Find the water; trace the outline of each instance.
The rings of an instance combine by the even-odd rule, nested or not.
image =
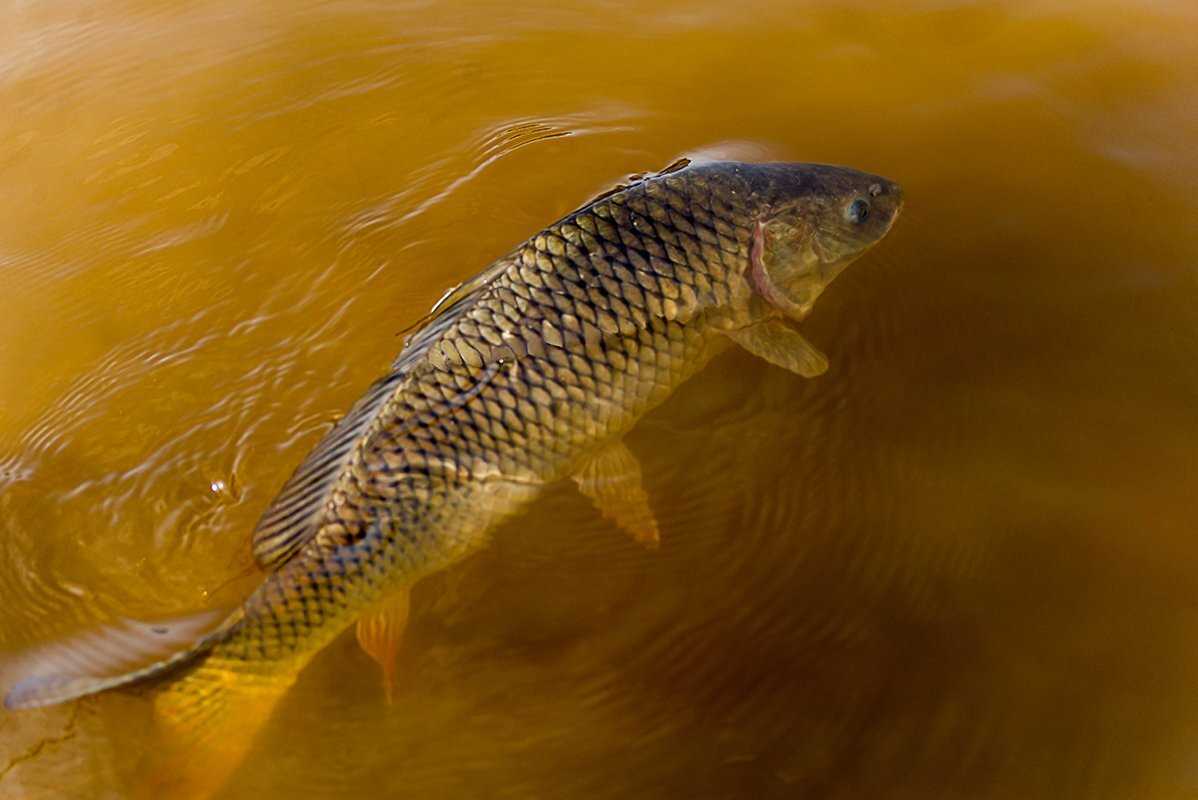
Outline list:
[[[735,352],[723,357],[632,433],[664,541],[655,553],[629,542],[566,484],[499,532],[491,550],[416,587],[395,705],[385,706],[374,666],[347,635],[312,663],[221,798],[441,797],[1180,798],[1198,793],[1198,605],[1193,507],[1198,441],[1198,12],[1187,2],[559,3],[210,3],[7,3],[0,12],[0,651],[14,650],[117,616],[152,618],[235,601],[255,584],[247,536],[258,514],[314,441],[390,362],[402,331],[450,286],[628,173],[655,169],[683,154],[845,163],[902,181],[908,208],[890,238],[826,292],[804,331],[832,360],[829,374],[807,382]],[[118,798],[138,785],[138,755],[155,744],[142,699],[114,694],[66,707],[0,716],[0,796]]]

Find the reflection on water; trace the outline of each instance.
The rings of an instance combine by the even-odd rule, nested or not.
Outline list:
[[[183,9],[155,2],[17,4],[0,16],[0,604],[0,648],[11,650],[115,616],[154,617],[223,603],[253,586],[247,535],[262,508],[314,441],[392,359],[402,330],[450,286],[624,174],[663,166],[681,154],[844,162],[901,180],[908,209],[890,239],[836,282],[804,329],[834,365],[823,378],[806,382],[734,352],[721,358],[632,434],[664,539],[656,553],[637,548],[565,485],[499,532],[491,550],[416,587],[396,705],[383,705],[374,666],[346,636],[313,663],[222,797],[308,797],[1187,797],[1198,791],[1198,611],[1192,501],[1198,443],[1197,149],[1198,15],[1182,2],[787,3],[377,3],[240,4],[214,0]],[[142,701],[120,694],[0,719],[0,796],[123,797],[138,782],[137,753],[153,745]]]

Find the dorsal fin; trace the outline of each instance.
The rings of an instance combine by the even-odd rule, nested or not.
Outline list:
[[[425,315],[415,321],[400,333],[407,334],[404,350],[400,354],[395,363],[397,367],[403,359],[409,356],[410,351],[417,350],[433,336],[443,331],[445,327],[434,324],[449,319],[456,319],[454,312],[462,301],[487,285],[511,265],[510,259],[505,257],[500,259],[475,276],[448,289],[436,302]]]
[[[474,278],[451,290],[424,319],[417,323],[420,327],[409,336],[389,375],[375,382],[367,392],[315,447],[287,481],[259,521],[252,535],[252,552],[257,563],[264,569],[277,570],[307,543],[318,531],[320,518],[330,493],[352,456],[355,447],[411,368],[436,340],[449,329],[468,307],[463,301],[507,267],[508,263],[502,259]]]
[[[656,173],[638,173],[630,175],[622,182],[592,198],[584,205],[589,206],[601,200],[628,189],[646,180],[679,171],[690,165],[691,160],[684,157],[678,159]]]
[[[252,552],[259,565],[265,569],[277,569],[302,547],[315,532],[317,519],[323,509],[330,489],[340,475],[354,448],[402,376],[398,371],[374,383],[343,419],[328,432],[286,482],[274,500],[261,517],[252,535]]]
[[[680,157],[657,173],[658,176],[672,173],[684,169],[692,163],[690,158],[684,157]]]

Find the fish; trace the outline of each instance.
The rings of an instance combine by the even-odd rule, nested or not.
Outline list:
[[[648,547],[661,541],[637,458],[622,440],[635,424],[725,349],[736,347],[807,379],[826,372],[829,362],[796,328],[843,269],[887,235],[903,205],[902,189],[889,179],[845,167],[800,163],[691,162],[683,159],[656,173],[635,176],[529,238],[472,279],[450,290],[410,335],[390,368],[332,428],[282,486],[252,532],[252,553],[266,575],[236,610],[159,624],[123,622],[44,648],[25,661],[27,674],[6,692],[9,710],[43,706],[129,685],[148,686],[157,720],[178,753],[153,788],[177,797],[206,796],[227,779],[283,696],[315,654],[356,623],[359,642],[387,670],[394,660],[408,612],[407,592],[418,579],[448,567],[485,546],[492,530],[560,480],[572,480],[601,513]]]

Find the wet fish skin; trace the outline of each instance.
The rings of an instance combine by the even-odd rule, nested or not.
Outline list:
[[[497,521],[519,510],[552,482],[574,475],[624,435],[638,420],[733,341],[784,367],[787,349],[806,351],[794,371],[814,375],[821,358],[789,325],[806,314],[829,280],[888,231],[902,203],[899,187],[885,179],[844,168],[802,164],[726,163],[676,166],[602,196],[535,235],[455,293],[445,307],[409,340],[387,376],[376,382],[290,478],[254,532],[254,555],[269,572],[263,583],[215,632],[171,658],[117,675],[40,675],[15,687],[5,700],[11,706],[44,705],[146,678],[156,678],[156,712],[193,754],[200,738],[231,764],[309,659],[368,609],[399,589],[478,550]],[[217,720],[237,708],[242,736],[214,740]]]
[[[727,344],[720,332],[745,326],[770,312],[755,300],[750,261],[760,223],[785,212],[812,221],[841,216],[843,203],[882,185],[897,199],[898,189],[886,180],[843,169],[805,165],[712,164],[685,168],[645,180],[598,200],[536,235],[499,262],[490,281],[459,302],[411,342],[392,373],[377,386],[388,395],[329,493],[313,535],[246,604],[242,620],[213,650],[229,660],[285,660],[320,647],[354,618],[363,604],[457,560],[481,546],[493,524],[534,497],[543,486],[571,474],[603,443],[617,439]],[[852,256],[884,234],[891,221],[883,210],[866,236],[847,243]],[[845,250],[843,235],[830,242]]]

